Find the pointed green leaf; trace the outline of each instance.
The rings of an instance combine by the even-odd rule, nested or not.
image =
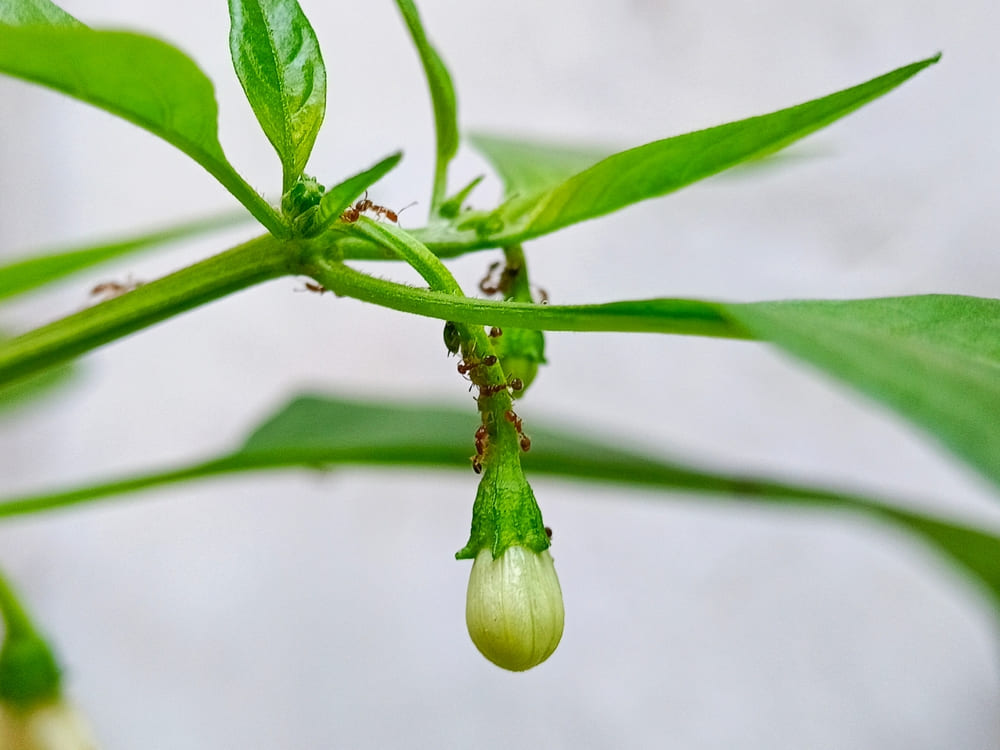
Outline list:
[[[527,195],[552,188],[576,174],[592,166],[613,153],[614,149],[582,146],[568,146],[560,143],[524,140],[501,136],[478,133],[466,137],[470,144],[487,158],[503,182],[506,196]]]
[[[51,251],[0,266],[0,300],[20,294],[67,277],[77,272],[114,259],[140,252],[174,241],[191,237],[248,221],[248,215],[241,211],[193,221],[166,229],[112,242],[81,248]]]
[[[428,82],[434,114],[436,138],[436,168],[431,203],[431,212],[435,213],[445,197],[447,189],[447,170],[449,162],[457,152],[459,142],[456,97],[451,77],[441,57],[428,39],[415,4],[410,0],[395,0],[404,19],[420,57]]]
[[[357,402],[312,396],[298,397],[256,428],[238,451],[219,459],[168,471],[69,490],[0,501],[0,518],[39,512],[162,485],[233,472],[292,467],[325,468],[353,464],[406,465],[469,469],[468,457],[477,420],[471,411],[447,407]],[[524,456],[526,470],[533,475],[544,474],[700,494],[705,497],[836,512],[851,512],[883,522],[916,536],[973,579],[989,594],[994,606],[1000,605],[1000,538],[973,528],[905,509],[895,504],[859,495],[777,481],[760,477],[709,471],[623,450],[619,441],[605,443],[581,438],[582,429],[548,429],[531,423],[532,450]]]
[[[266,135],[279,155],[283,168],[283,193],[290,189],[304,170],[325,114],[326,98],[326,71],[313,28],[295,0],[228,0],[231,20],[230,49],[235,69],[251,106]]]
[[[83,27],[18,27],[0,26],[0,72],[48,86],[119,116],[153,133],[180,149],[209,171],[262,223],[273,233],[282,236],[288,232],[272,208],[247,184],[226,160],[217,136],[217,109],[212,84],[192,60],[171,45],[156,39],[132,33],[113,31],[96,31]]]
[[[843,301],[774,302],[724,306],[728,315],[757,338],[767,340],[890,407],[923,428],[992,481],[1000,486],[1000,300],[943,295]]]
[[[0,25],[20,26],[25,25],[56,25],[83,26],[80,22],[61,8],[48,0],[0,0]]]
[[[608,214],[638,202],[667,194],[747,161],[773,153],[843,117],[888,92],[939,59],[939,55],[897,69],[852,88],[779,111],[654,142],[613,155],[570,177],[555,187],[513,197],[495,210],[463,216],[457,232],[430,231],[419,236],[427,245],[453,254],[457,249],[507,245],[547,234],[569,225]],[[525,173],[517,170],[518,179],[526,179]],[[536,174],[531,180],[543,179]]]

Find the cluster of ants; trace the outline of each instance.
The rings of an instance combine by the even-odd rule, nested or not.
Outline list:
[[[473,471],[477,474],[481,474],[483,469],[483,462],[489,439],[489,432],[486,424],[482,424],[476,429],[475,438],[476,455],[471,458]],[[515,427],[519,438],[519,444],[522,451],[527,452],[531,446],[531,440],[523,431],[522,420],[511,408],[504,412],[504,418]]]
[[[520,378],[514,377],[503,383],[495,384],[480,382],[475,372],[478,368],[484,366],[488,367],[498,363],[497,355],[489,354],[477,360],[460,360],[457,366],[458,372],[472,382],[472,387],[479,387],[477,401],[504,391],[517,392],[523,390],[524,384]],[[471,458],[473,471],[478,474],[482,472],[482,464],[488,444],[489,430],[485,422],[477,428],[475,435],[476,454]],[[511,408],[504,412],[504,417],[517,431],[521,450],[527,452],[531,446],[530,438],[524,433],[522,420]],[[488,333],[491,338],[496,338],[502,335],[502,329],[493,326]]]

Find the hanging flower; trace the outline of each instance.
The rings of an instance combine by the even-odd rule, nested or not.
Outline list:
[[[540,664],[553,653],[560,641],[564,625],[564,610],[561,590],[550,553],[546,550],[539,552],[520,546],[510,546],[495,561],[489,548],[481,549],[475,560],[470,577],[467,596],[466,618],[469,634],[479,651],[494,664],[512,671],[524,671]]]

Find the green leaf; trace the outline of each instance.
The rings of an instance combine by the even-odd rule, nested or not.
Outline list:
[[[1000,300],[942,295],[931,295],[868,300],[787,302],[725,305],[726,314],[757,338],[769,341],[890,407],[923,428],[1000,487]]]
[[[298,397],[252,431],[240,449],[219,459],[178,469],[70,490],[8,500],[0,504],[0,517],[38,512],[152,487],[225,473],[290,467],[329,468],[342,465],[407,465],[469,470],[469,457],[478,418],[473,411],[448,407],[358,402],[313,396]],[[533,422],[525,426],[532,438],[532,450],[523,457],[527,472],[701,494],[707,498],[855,514],[878,520],[915,535],[975,580],[988,592],[995,607],[1000,604],[1000,539],[983,531],[912,511],[887,502],[860,495],[800,485],[759,477],[705,470],[621,449],[622,441],[601,442],[580,438],[584,430],[543,428]]]
[[[395,152],[368,169],[354,175],[348,178],[327,190],[320,203],[320,218],[317,226],[321,230],[340,217],[344,210],[364,191],[377,182],[397,165],[402,158],[402,152]]]
[[[447,189],[447,170],[449,162],[457,152],[459,141],[456,99],[451,77],[442,59],[428,39],[415,4],[410,0],[395,0],[404,19],[420,57],[427,78],[434,113],[436,138],[436,168],[431,203],[431,213],[435,213],[444,200]]]
[[[20,26],[25,25],[56,25],[83,26],[80,22],[61,8],[48,0],[0,0],[0,25]]]
[[[250,187],[226,160],[217,136],[217,109],[212,84],[191,59],[169,44],[150,37],[119,31],[97,31],[82,27],[18,27],[0,26],[0,71],[50,87],[115,114],[157,135],[178,148],[204,167],[240,201],[270,231],[279,236],[287,235],[287,229],[270,205]]]
[[[0,267],[0,300],[23,293],[69,276],[77,272],[111,260],[147,250],[166,243],[243,223],[249,217],[242,211],[192,221],[169,228],[116,241],[77,249],[51,251],[17,261]]]
[[[308,20],[295,0],[228,0],[231,20],[230,47],[233,63],[249,102],[262,128],[278,154],[283,166],[283,193],[290,189],[304,170],[325,114],[326,98],[326,72],[317,38]]]
[[[503,182],[506,196],[526,195],[551,188],[609,156],[615,150],[608,148],[575,146],[476,133],[466,137],[470,144],[487,158]]]
[[[738,164],[773,153],[843,117],[888,92],[939,59],[939,55],[897,69],[855,87],[779,111],[654,142],[609,156],[557,185],[526,194],[517,194],[493,211],[464,213],[457,229],[434,227],[415,235],[441,256],[487,247],[505,246],[556,231],[569,225],[608,214],[638,202],[666,194],[723,171]],[[538,171],[530,174],[510,141],[493,149],[499,169],[501,154],[512,161],[504,176],[524,183],[545,181],[547,172],[554,176],[563,157],[554,151],[553,167],[541,166]]]
[[[378,303],[391,308],[460,323],[547,330],[652,332],[754,339],[771,342],[888,405],[929,432],[960,457],[1000,486],[1000,329],[1000,300],[947,295],[935,295],[863,300],[728,304],[695,300],[657,299],[574,306],[538,305],[473,299],[404,286],[368,276],[342,265],[324,265],[316,269],[319,281],[336,293]]]

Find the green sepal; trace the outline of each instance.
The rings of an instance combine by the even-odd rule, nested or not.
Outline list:
[[[26,634],[15,637],[8,637],[0,651],[0,701],[24,707],[54,699],[59,695],[61,683],[61,671],[51,649],[43,639],[34,634]]]
[[[473,508],[473,515],[469,541],[456,555],[456,559],[474,559],[482,549],[489,548],[495,560],[509,547],[522,546],[539,553],[550,546],[540,511],[532,490],[523,473],[517,453],[499,453],[486,463]]]

